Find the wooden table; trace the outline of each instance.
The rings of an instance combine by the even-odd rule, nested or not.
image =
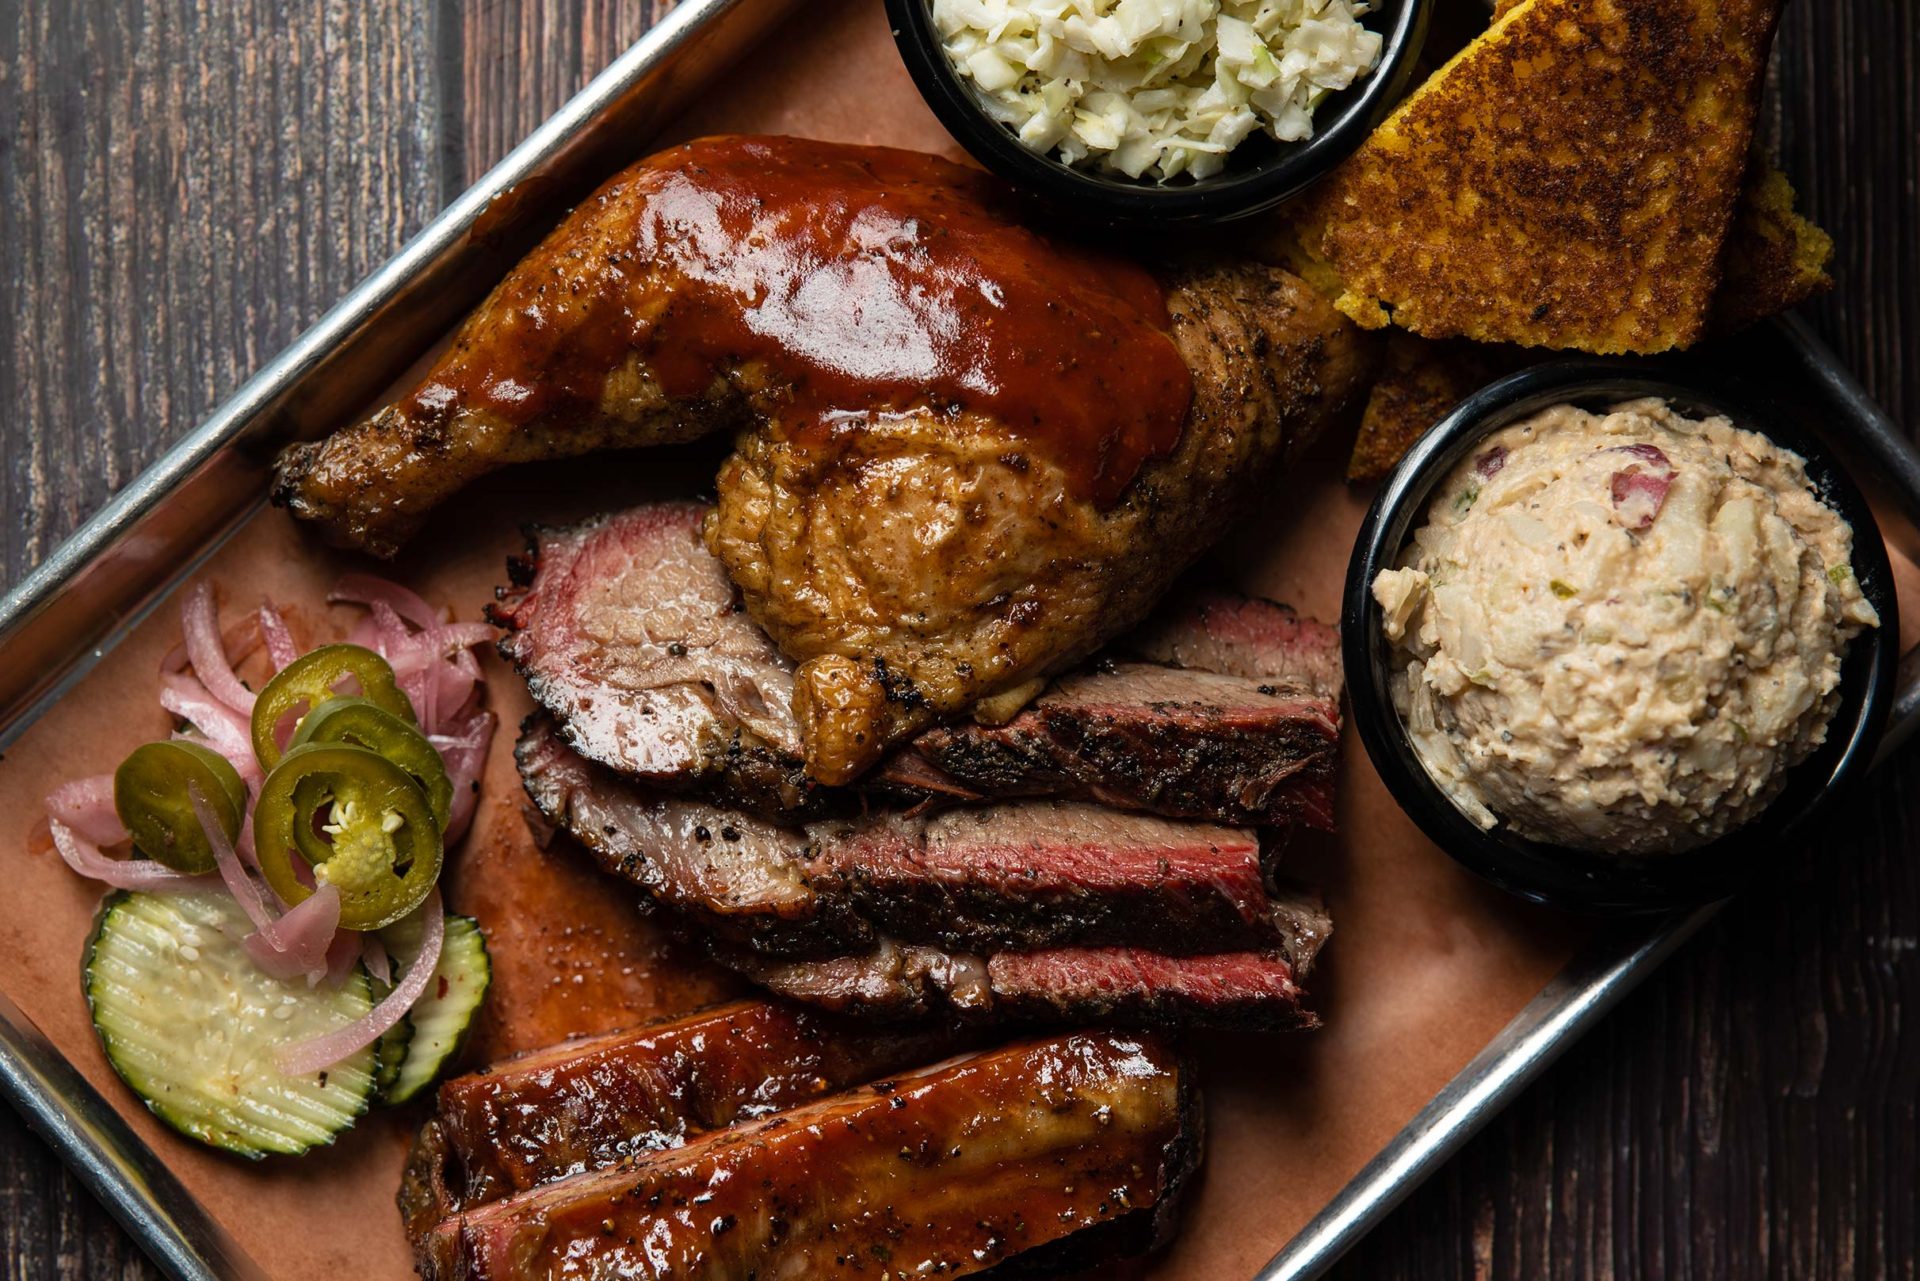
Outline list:
[[[0,566],[14,580],[627,44],[668,4],[598,0],[0,0],[0,445],[5,453]],[[1834,828],[1814,870],[1737,903],[1353,1253],[1340,1274],[1352,1278],[1915,1277],[1920,1247],[1920,753],[1907,751]],[[1830,0],[1791,6],[1780,43],[1778,108],[1767,125],[1811,213],[1839,240],[1835,294],[1808,309],[1816,326],[1899,422],[1920,426],[1920,13],[1908,0]],[[10,1110],[0,1107],[0,1262],[4,1281],[158,1275]]]

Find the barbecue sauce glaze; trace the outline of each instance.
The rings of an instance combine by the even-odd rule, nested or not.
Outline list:
[[[1179,441],[1192,392],[1192,377],[1169,336],[1164,293],[1150,272],[1117,257],[1048,240],[1016,221],[1008,191],[983,173],[919,152],[788,138],[725,136],[682,143],[628,170],[590,199],[605,204],[639,183],[647,197],[628,244],[582,246],[571,253],[598,255],[586,286],[610,299],[659,298],[645,313],[622,304],[623,325],[599,328],[585,344],[554,322],[573,300],[537,274],[507,282],[514,341],[527,357],[512,367],[550,370],[538,386],[456,359],[413,396],[415,410],[443,411],[455,403],[488,410],[516,427],[564,404],[599,401],[610,370],[629,352],[639,352],[666,394],[679,400],[712,393],[726,370],[738,368],[755,404],[792,443],[826,452],[876,413],[922,408],[982,413],[1064,472],[1077,497],[1112,506],[1147,460],[1168,453]],[[663,273],[672,286],[665,291],[629,290],[628,273]]]

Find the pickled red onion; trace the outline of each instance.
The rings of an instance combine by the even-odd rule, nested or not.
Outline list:
[[[275,1065],[287,1076],[300,1076],[324,1070],[373,1043],[406,1015],[426,990],[438,964],[444,936],[444,917],[440,894],[436,886],[422,906],[422,941],[420,953],[411,961],[403,978],[367,1015],[331,1033],[282,1047],[275,1053]]]
[[[95,846],[113,845],[128,839],[129,835],[119,818],[114,802],[114,775],[99,775],[72,781],[56,788],[43,799],[49,817],[60,822]]]
[[[243,684],[233,670],[219,628],[211,584],[204,579],[190,589],[182,609],[183,640],[195,674],[216,699],[242,713],[251,713],[257,695]]]
[[[371,575],[355,573],[341,575],[327,594],[329,603],[356,603],[370,608],[381,603],[407,621],[422,629],[430,628],[444,621],[442,615],[417,594],[397,583]]]
[[[257,614],[258,625],[267,648],[270,660],[277,671],[287,666],[297,658],[299,651],[283,617],[269,601],[262,604]]]
[[[329,953],[338,940],[341,904],[338,887],[325,885],[274,922],[274,932],[280,942],[278,946],[262,931],[257,930],[246,937],[243,944],[255,963],[268,974],[284,980],[305,976],[311,985],[330,972]]]
[[[226,629],[222,634],[222,649],[231,664],[238,664],[260,647],[263,639],[258,618],[251,617]],[[162,675],[184,670],[190,661],[184,641],[175,644],[161,660],[160,671]]]
[[[57,819],[49,819],[49,826],[55,848],[72,871],[85,878],[102,882],[118,889],[139,891],[162,892],[201,887],[208,883],[206,878],[176,871],[152,860],[138,858],[122,860],[109,857]]]

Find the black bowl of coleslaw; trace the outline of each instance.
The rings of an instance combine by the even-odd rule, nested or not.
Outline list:
[[[1431,0],[1375,0],[1361,20],[1382,39],[1377,65],[1348,87],[1330,92],[1313,109],[1313,135],[1296,142],[1279,142],[1259,130],[1234,147],[1221,171],[1196,180],[1184,175],[1165,181],[1064,162],[1057,154],[1032,149],[990,113],[979,90],[955,65],[935,20],[932,0],[886,0],[894,37],[913,80],[942,124],[980,164],[1019,189],[1077,218],[1108,224],[1225,222],[1264,211],[1303,191],[1352,153],[1406,93],[1425,36]]]

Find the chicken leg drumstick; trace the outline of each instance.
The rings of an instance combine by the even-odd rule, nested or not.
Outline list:
[[[1037,236],[991,178],[928,155],[782,138],[713,138],[682,145],[632,167],[587,201],[500,284],[414,391],[361,423],[282,454],[274,497],[345,543],[390,555],[438,503],[478,476],[516,462],[737,432],[706,535],[753,617],[797,663],[795,706],[812,775],[843,783],[878,759],[887,745],[942,717],[1010,715],[1045,679],[1139,620],[1176,575],[1277,479],[1278,468],[1351,399],[1365,375],[1367,351],[1356,331],[1294,276],[1254,264],[1172,267],[1156,275],[1121,259]]]

